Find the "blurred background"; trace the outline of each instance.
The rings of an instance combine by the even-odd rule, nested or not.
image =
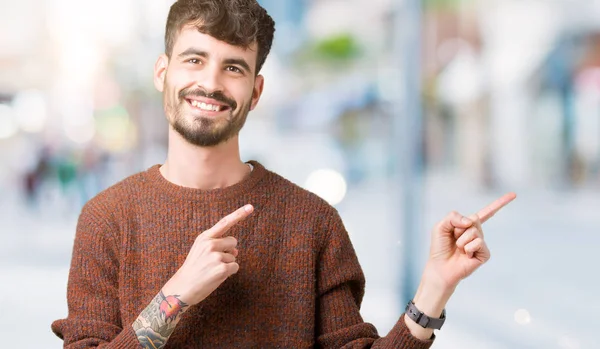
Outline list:
[[[362,313],[384,336],[398,319],[407,300],[414,294],[427,254],[431,227],[453,209],[470,215],[507,191],[516,191],[519,197],[485,225],[486,236],[493,259],[460,286],[447,307],[448,321],[432,348],[600,348],[600,340],[595,336],[600,310],[598,237],[600,193],[600,0],[260,0],[277,22],[274,47],[263,70],[266,80],[265,94],[241,134],[242,158],[260,160],[264,165],[326,199],[340,211],[368,279]],[[165,159],[167,129],[160,96],[152,84],[153,63],[163,49],[164,24],[171,1],[109,0],[94,2],[67,0],[0,0],[0,286],[0,297],[11,306],[0,313],[0,330],[5,348],[61,348],[63,343],[50,332],[51,321],[66,316],[66,284],[76,221],[82,205],[105,187]]]

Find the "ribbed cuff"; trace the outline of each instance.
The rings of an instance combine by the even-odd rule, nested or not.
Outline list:
[[[138,340],[136,335],[132,327],[133,326],[127,326],[115,339],[111,341],[107,348],[122,349],[134,349],[143,348]]]
[[[404,317],[404,313],[399,319],[395,326],[391,329],[389,333],[386,337],[390,342],[392,344],[392,348],[401,348],[422,349],[426,349],[430,348],[434,341],[435,335],[430,339],[426,340],[422,340],[414,337],[406,325]]]

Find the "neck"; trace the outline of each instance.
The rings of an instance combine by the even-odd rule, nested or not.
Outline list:
[[[240,160],[238,135],[214,147],[201,147],[190,144],[170,127],[169,132],[168,152],[166,160],[160,171],[164,178],[173,183],[184,187],[208,190],[228,187],[241,181],[250,172],[250,168]]]

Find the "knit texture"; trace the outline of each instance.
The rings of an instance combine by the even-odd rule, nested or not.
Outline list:
[[[245,204],[251,203],[255,209],[250,216],[235,226],[226,234],[238,238],[240,271],[228,279],[207,298],[185,312],[167,343],[168,348],[430,348],[433,340],[419,340],[412,336],[401,317],[387,336],[380,338],[374,326],[363,321],[359,311],[364,292],[365,280],[353,247],[337,211],[320,198],[290,182],[253,161],[254,170],[241,182],[223,189],[201,190],[178,186],[166,180],[159,171],[159,165],[127,178],[99,194],[84,206],[78,222],[68,283],[68,317],[54,322],[51,330],[64,341],[65,348],[140,348],[131,326],[141,312],[182,264],[198,234],[211,227],[220,219]]]

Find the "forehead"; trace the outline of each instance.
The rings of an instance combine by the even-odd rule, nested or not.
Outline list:
[[[219,40],[207,34],[201,33],[195,26],[187,25],[181,29],[176,38],[173,47],[173,57],[184,51],[193,47],[208,52],[212,56],[222,59],[233,58],[231,56],[242,57],[249,63],[253,65],[256,63],[257,55],[257,43],[253,42],[248,48],[232,45],[224,41]]]

